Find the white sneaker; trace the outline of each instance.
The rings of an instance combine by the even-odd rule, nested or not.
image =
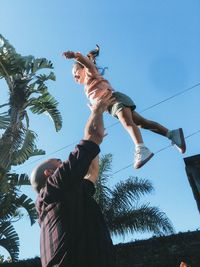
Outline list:
[[[138,147],[135,152],[134,163],[134,168],[137,169],[141,167],[148,161],[153,157],[154,153],[151,152],[147,147],[143,146],[142,147]]]
[[[180,128],[175,130],[169,131],[169,137],[167,137],[171,140],[172,144],[172,145],[176,146],[179,151],[179,152],[184,153],[185,153],[186,149],[186,145],[183,132],[182,128]]]

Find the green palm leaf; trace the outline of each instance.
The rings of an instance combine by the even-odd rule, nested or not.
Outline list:
[[[101,183],[105,185],[110,177],[111,175],[111,168],[112,158],[112,154],[105,154],[107,155],[102,155],[100,162],[99,169],[99,175]]]
[[[3,179],[1,181],[0,200],[0,220],[3,221],[9,220],[16,216],[16,212],[18,208],[18,206],[16,205],[17,191],[17,190],[14,184],[14,181],[10,181],[9,183],[9,178],[6,174]]]
[[[107,185],[109,178],[111,167],[112,157],[109,153],[107,156],[103,156],[100,160],[100,165],[99,180],[97,184],[96,192],[94,197],[99,204],[101,208],[108,226],[112,235],[118,235],[123,237],[128,233],[133,234],[136,232],[151,232],[158,235],[163,234],[170,234],[174,232],[173,226],[170,221],[167,217],[165,213],[160,211],[157,207],[151,207],[148,203],[144,204],[140,204],[141,197],[146,195],[154,190],[152,184],[146,179],[141,179],[137,177],[131,177],[114,185],[113,188],[108,187]]]
[[[105,207],[106,210],[110,204],[110,199],[111,191],[107,185],[108,180],[111,174],[111,169],[112,155],[110,154],[106,154],[101,157],[101,159],[99,167],[99,172],[98,179],[96,185],[96,189],[95,193],[94,198],[100,205],[100,206]]]
[[[7,178],[10,184],[12,184],[13,187],[17,186],[30,185],[30,180],[27,174],[20,174],[12,173],[8,173],[7,176]]]
[[[28,96],[29,96],[34,93],[45,94],[48,92],[48,88],[45,83],[46,81],[51,80],[55,81],[56,79],[55,74],[52,72],[51,71],[48,75],[44,74],[36,75],[34,78],[35,81],[29,84],[28,87],[28,93],[27,91]],[[25,103],[25,107],[27,106]]]
[[[32,199],[28,198],[25,194],[23,194],[18,198],[16,200],[16,205],[20,206],[18,207],[23,207],[27,212],[29,216],[31,224],[32,225],[34,224],[37,218],[37,213],[35,208],[35,204],[33,203]]]
[[[171,234],[174,233],[174,229],[170,221],[167,217],[165,213],[161,212],[157,207],[151,207],[147,204],[143,205],[140,206],[140,207],[133,209],[124,210],[124,212],[119,213],[111,218],[108,222],[111,233],[115,235],[119,235],[124,237],[126,233],[133,234],[136,232],[141,232],[139,233],[148,232],[152,232],[157,235]]]
[[[3,39],[4,43],[3,47],[0,48],[0,78],[5,78],[9,85],[10,90],[12,87],[12,81],[10,78],[10,76],[14,75],[17,73],[21,73],[21,66],[23,62],[21,55],[17,54],[13,46],[11,46],[7,40],[1,35],[0,34],[0,38]]]
[[[7,183],[5,178],[3,184],[1,181],[0,200],[0,219],[4,221],[9,219],[10,220],[13,218],[21,218],[21,214],[17,210],[22,207],[22,208],[27,209],[26,210],[28,214],[32,225],[35,221],[37,217],[36,211],[35,209],[35,205],[31,199],[23,193],[20,197],[19,194],[19,190],[20,186],[25,185],[30,185],[30,183],[27,175],[25,174],[19,175],[11,173],[7,174]]]
[[[28,104],[32,107],[30,109],[33,113],[37,114],[48,113],[52,119],[55,125],[56,131],[60,130],[62,126],[62,120],[61,115],[57,108],[58,103],[53,96],[51,96],[47,91],[46,93],[37,98],[32,98],[30,104]]]
[[[40,155],[42,155],[46,153],[42,150],[40,150],[36,149],[35,143],[36,135],[33,131],[27,130],[25,133],[25,137],[21,149],[20,149],[16,151],[12,154],[12,165],[18,165],[23,163],[28,159],[33,156]]]
[[[50,60],[49,62],[46,58],[36,58],[38,59],[34,59],[32,66],[32,69],[31,70],[33,74],[37,72],[39,70],[46,68],[53,69],[53,64]]]
[[[55,81],[56,79],[55,74],[52,72],[51,71],[48,75],[44,74],[41,74],[36,76],[37,80],[36,83],[41,84],[42,84],[47,81],[50,80],[51,80]]]
[[[142,196],[153,191],[153,187],[149,180],[144,179],[140,179],[137,177],[133,177],[131,176],[125,181],[117,183],[112,191],[112,202],[110,208],[111,209],[119,210],[123,208],[128,205],[132,207],[133,202],[135,202],[139,200],[141,196]]]
[[[6,129],[8,127],[10,120],[9,116],[8,116],[7,112],[2,112],[4,113],[0,113],[0,129]]]
[[[14,228],[10,222],[2,222],[0,225],[0,246],[4,247],[9,253],[12,259],[12,261],[16,261],[18,259],[19,251],[19,238]]]
[[[19,175],[18,176],[18,185],[21,186],[26,185],[30,185],[30,179],[28,175],[26,174],[21,174]]]
[[[3,77],[11,75],[18,73],[23,74],[28,74],[31,76],[35,75],[36,72],[40,70],[46,68],[51,69],[54,67],[53,66],[52,62],[44,58],[36,58],[36,59],[32,56],[24,56],[24,57],[19,54],[17,54],[13,46],[11,46],[7,40],[1,35],[0,34],[0,38],[4,40],[4,46],[0,48],[0,77]]]

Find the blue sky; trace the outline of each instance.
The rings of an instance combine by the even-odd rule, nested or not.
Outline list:
[[[147,118],[161,123],[170,129],[183,127],[186,137],[200,130],[199,111],[200,87],[196,87],[189,91],[144,112],[143,110],[159,102],[200,82],[200,56],[199,52],[200,34],[200,3],[196,0],[139,0],[109,1],[83,0],[70,1],[58,0],[54,1],[40,0],[30,1],[20,0],[16,1],[8,0],[1,2],[0,17],[0,33],[23,55],[33,55],[37,57],[45,57],[54,63],[54,71],[58,80],[49,83],[49,90],[59,102],[59,108],[63,117],[63,127],[59,134],[55,132],[52,122],[44,115],[31,117],[31,129],[35,130],[38,135],[38,147],[46,151],[47,156],[42,158],[32,158],[22,166],[16,168],[19,173],[30,173],[33,167],[40,161],[51,155],[65,159],[74,146],[65,147],[82,139],[84,126],[89,114],[86,97],[81,86],[74,83],[71,73],[71,61],[65,61],[61,55],[63,51],[69,50],[80,51],[85,54],[99,44],[101,48],[101,52],[98,62],[100,66],[109,66],[105,76],[110,81],[114,88],[127,94],[133,98],[137,105],[137,111]],[[101,146],[101,154],[113,153],[113,172],[120,171],[114,175],[110,182],[110,186],[119,181],[134,176],[148,179],[153,183],[155,190],[154,194],[143,198],[142,202],[149,202],[164,211],[172,222],[177,232],[191,231],[199,228],[199,212],[186,176],[183,158],[195,155],[200,153],[200,147],[199,142],[200,134],[196,134],[186,139],[187,145],[187,151],[183,156],[172,147],[165,149],[159,153],[155,152],[169,145],[168,140],[151,132],[142,130],[145,143],[155,154],[154,158],[141,169],[135,170],[131,167],[122,169],[133,162],[134,147],[129,137],[120,124],[112,125],[118,121],[105,113],[105,125],[108,129],[108,135]],[[27,217],[14,225],[20,237],[20,258],[31,258],[39,254],[39,228],[36,223],[32,228]],[[150,237],[146,234],[127,235],[125,240],[117,238],[114,242],[123,242]],[[7,88],[4,82],[0,80],[0,104],[7,100]],[[28,187],[22,190],[35,200],[36,196]],[[7,255],[5,250],[0,250],[0,254]]]

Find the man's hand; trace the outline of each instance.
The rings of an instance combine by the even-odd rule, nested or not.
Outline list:
[[[94,103],[90,104],[88,104],[89,109],[90,107],[91,112],[102,112],[102,113],[108,109],[108,107],[113,105],[115,101],[115,97],[114,97],[111,95],[107,93],[105,93],[105,94],[101,96],[101,99],[97,99]]]
[[[70,59],[75,58],[75,53],[72,51],[66,51],[68,52],[63,52],[63,54],[62,54],[66,59]]]
[[[103,121],[103,112],[107,110],[107,108],[115,102],[115,98],[110,95],[109,96],[106,92],[106,95],[100,99],[97,100],[94,104],[90,106],[91,112],[90,116],[87,123],[85,127],[84,135],[84,139],[86,140],[90,140],[94,142],[99,145],[102,141],[104,136],[105,136]]]

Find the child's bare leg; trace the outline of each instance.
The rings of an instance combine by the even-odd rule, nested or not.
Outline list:
[[[139,114],[137,112],[133,111],[132,114],[132,118],[136,125],[141,128],[150,130],[156,133],[167,137],[168,132],[169,130],[167,128],[160,124],[154,121],[149,120],[143,117]]]
[[[136,112],[134,110],[132,113],[132,118],[135,124],[139,127],[150,130],[156,133],[166,137],[170,139],[173,145],[175,145],[177,148],[181,153],[185,153],[186,149],[186,145],[182,128],[174,129],[176,130],[170,130],[165,127],[162,125],[156,122],[149,120],[146,119]]]
[[[141,135],[140,130],[133,120],[132,116],[132,112],[130,108],[124,108],[124,109],[118,112],[117,114],[118,118],[122,125],[126,130],[128,132],[134,143],[136,145],[143,143],[143,140]]]
[[[143,166],[147,161],[149,161],[154,154],[144,145],[142,137],[140,131],[138,127],[134,122],[132,116],[132,112],[130,108],[124,107],[123,110],[122,110],[117,113],[118,118],[123,126],[127,131],[131,137],[136,147],[135,151],[134,164],[134,168],[138,169],[139,168]]]

